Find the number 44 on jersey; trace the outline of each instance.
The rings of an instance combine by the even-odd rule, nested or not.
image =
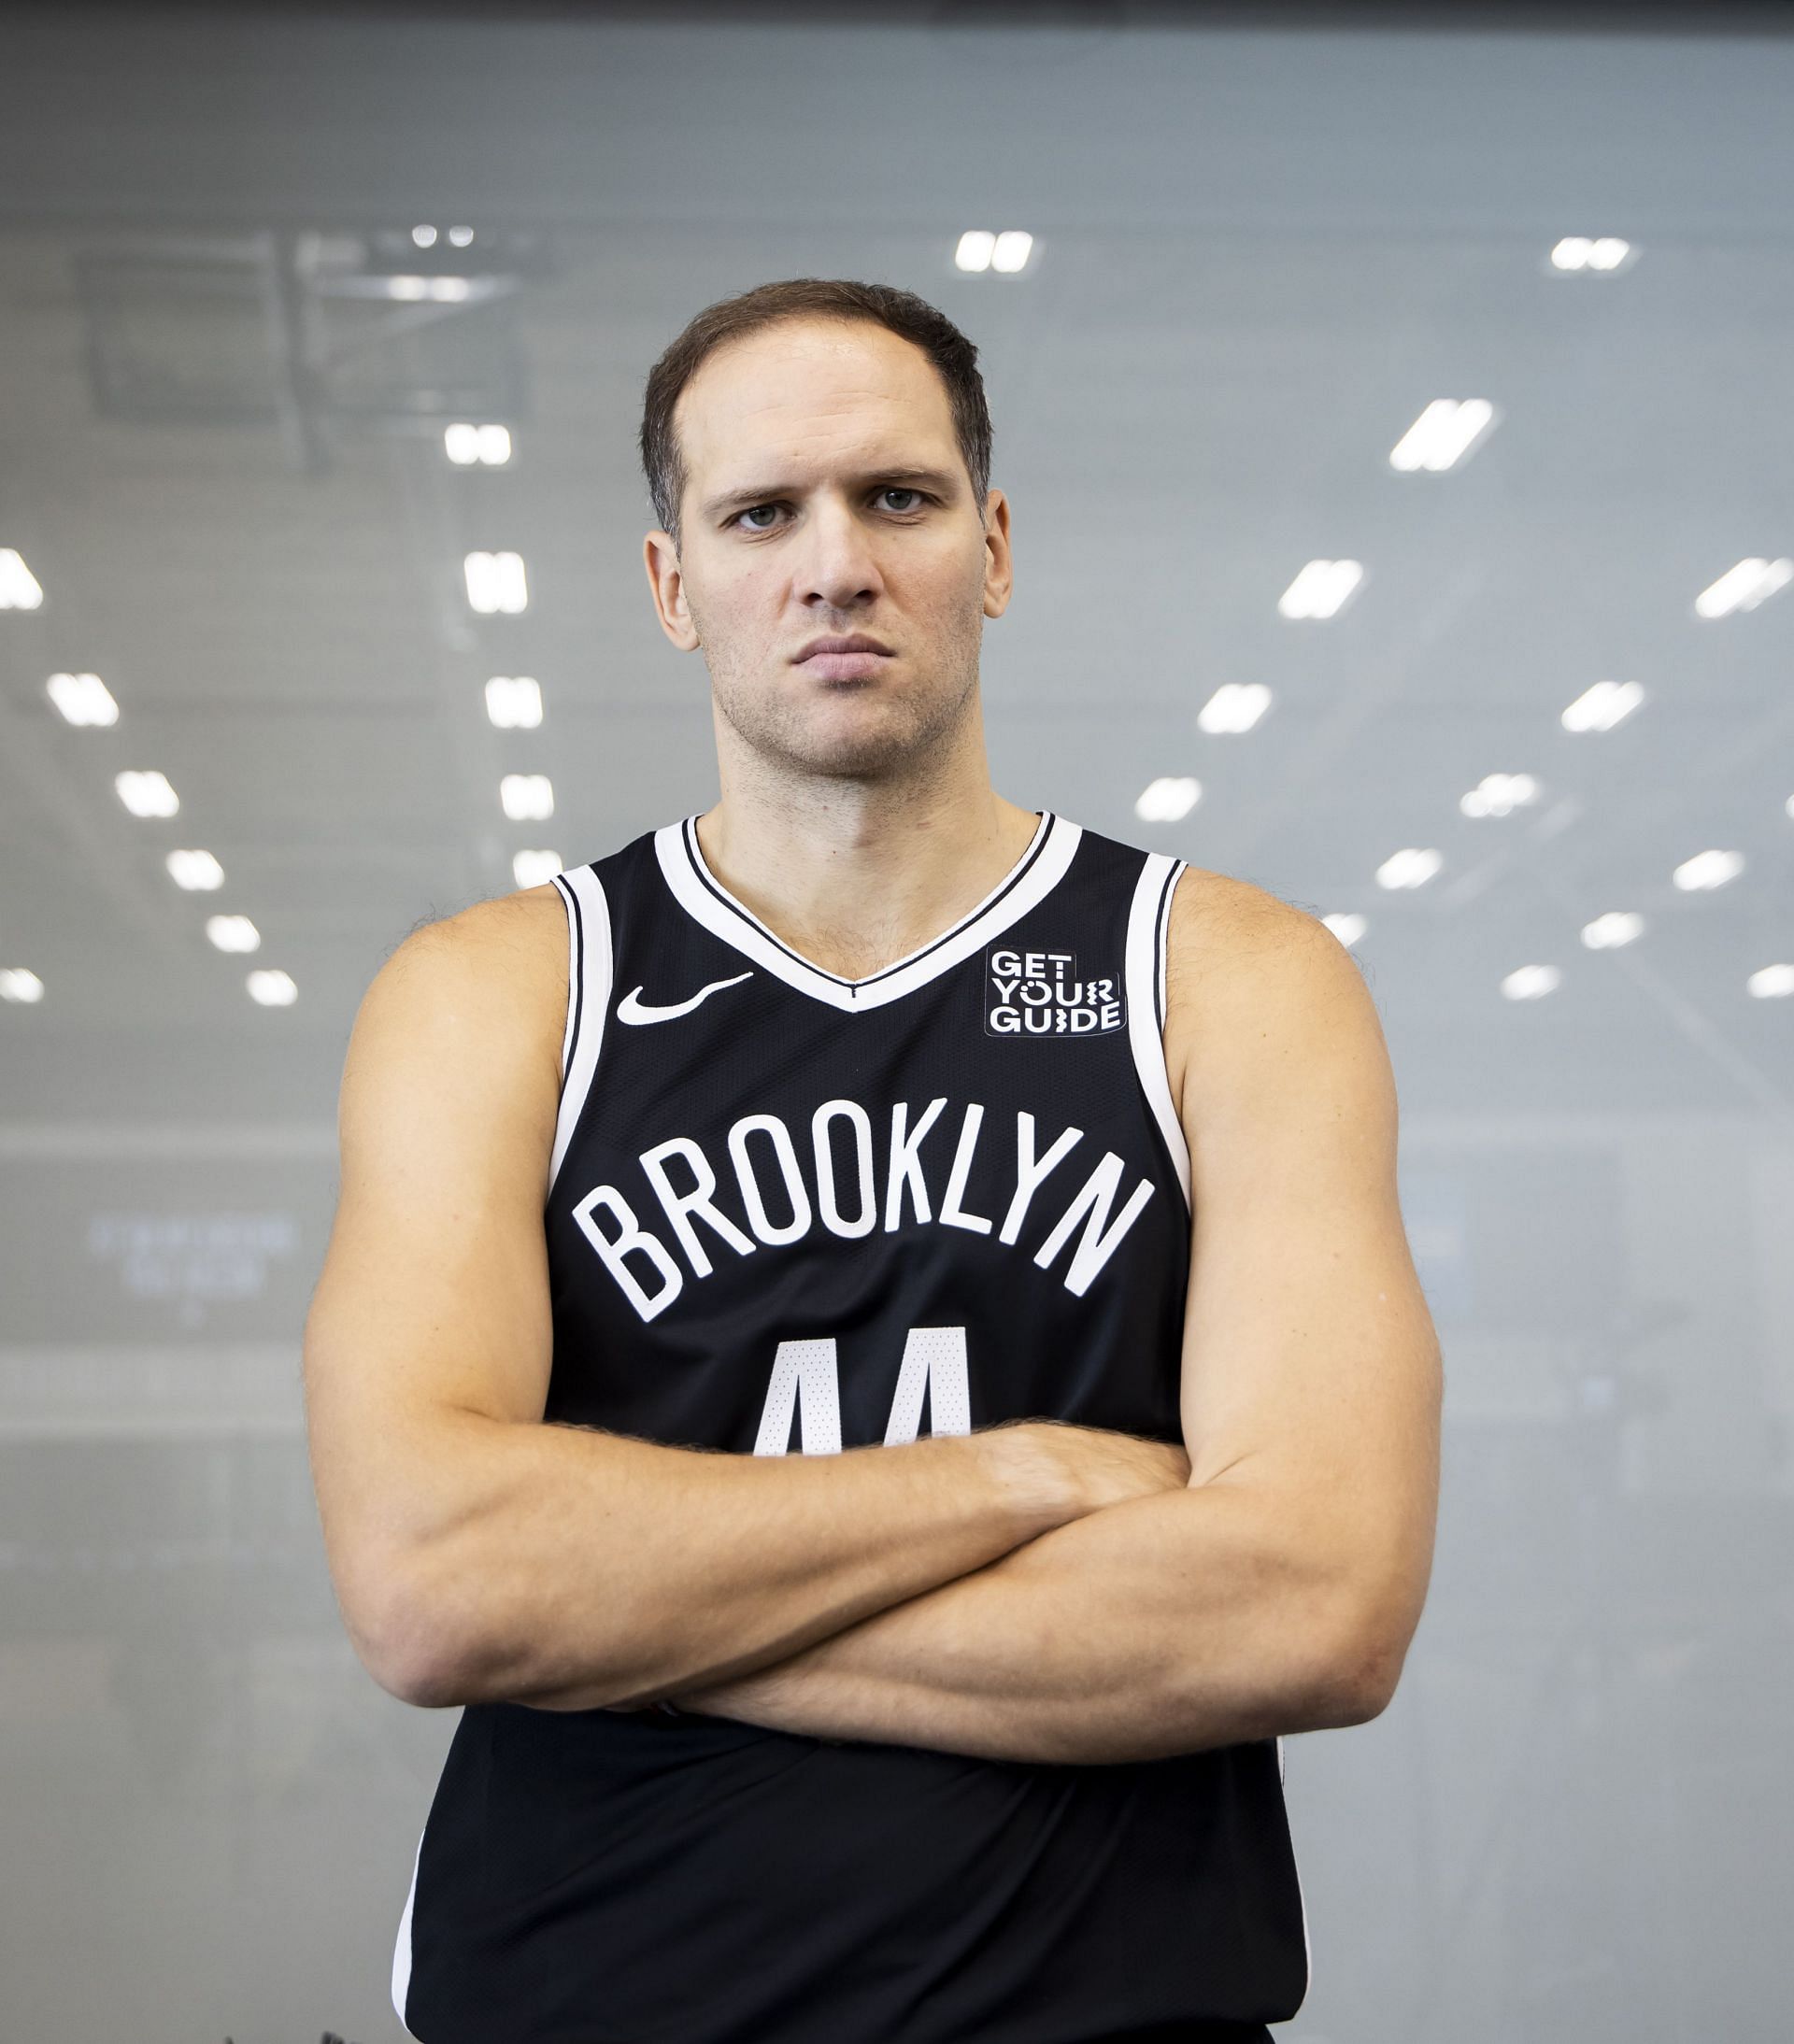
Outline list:
[[[754,1452],[763,1455],[788,1453],[794,1408],[800,1415],[802,1454],[835,1454],[842,1450],[836,1340],[828,1337],[781,1341],[776,1351]],[[925,1392],[929,1400],[932,1436],[969,1433],[970,1412],[965,1333],[963,1326],[909,1328],[883,1444],[907,1443],[917,1440]]]

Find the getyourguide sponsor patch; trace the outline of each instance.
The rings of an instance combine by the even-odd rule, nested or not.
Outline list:
[[[987,949],[984,1025],[988,1035],[1015,1037],[1077,1036],[1113,1032],[1125,1027],[1125,1001],[1119,973],[1086,978],[1080,975],[1075,953],[997,945]]]

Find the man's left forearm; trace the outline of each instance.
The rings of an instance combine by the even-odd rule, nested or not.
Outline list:
[[[669,1696],[680,1708],[828,1739],[889,1741],[1001,1759],[1082,1763],[1140,1760],[1358,1721],[1374,1712],[1339,1671],[1355,1664],[1340,1585],[1290,1540],[1287,1513],[1244,1483],[1167,1490],[1099,1511],[1028,1541],[998,1561],[888,1610],[743,1679]]]

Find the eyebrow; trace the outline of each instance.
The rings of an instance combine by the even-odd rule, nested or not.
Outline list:
[[[793,494],[795,485],[777,482],[730,490],[705,501],[700,513],[706,520],[736,505],[746,506]],[[955,488],[955,478],[947,473],[924,467],[902,465],[878,468],[855,479],[861,484],[926,482],[949,495]]]

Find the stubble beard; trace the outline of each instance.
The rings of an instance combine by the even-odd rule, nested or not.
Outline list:
[[[829,699],[835,690],[849,703],[856,694],[882,689],[878,680],[810,685],[816,692],[801,703],[779,691],[740,683],[726,660],[713,660],[705,649],[718,713],[765,769],[779,778],[821,778],[881,782],[925,778],[932,764],[947,755],[971,710],[977,682],[977,636],[966,645],[955,647],[951,671],[923,693],[909,692],[874,717],[830,730]]]

